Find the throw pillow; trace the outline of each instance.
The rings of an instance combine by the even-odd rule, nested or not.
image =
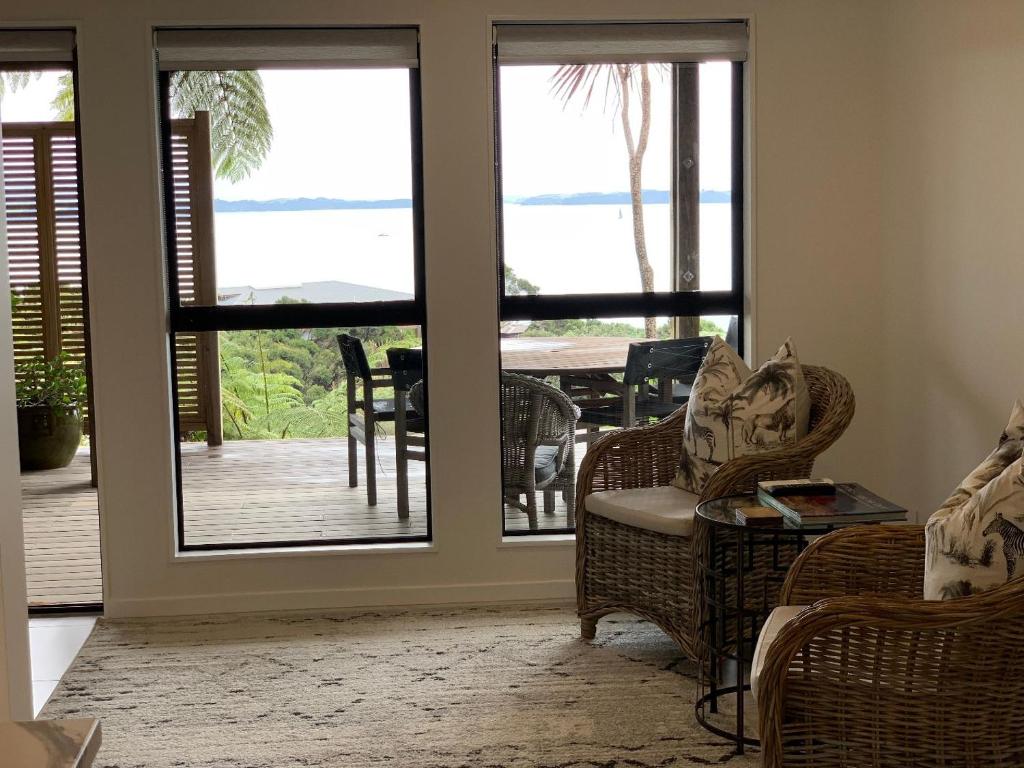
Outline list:
[[[1024,405],[1018,400],[997,446],[982,463],[969,474],[943,506],[926,523],[926,549],[924,597],[930,600],[948,599],[977,593],[1003,584],[1018,575],[1018,559],[1024,556]]]
[[[807,434],[810,411],[810,397],[793,342],[789,338],[774,356],[753,372],[730,346],[717,337],[712,343],[695,379],[689,399],[680,462],[673,485],[699,495],[709,477],[722,464],[737,457],[772,450],[795,442]]]

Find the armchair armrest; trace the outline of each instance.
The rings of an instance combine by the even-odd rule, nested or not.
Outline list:
[[[963,755],[963,743],[987,745],[1007,763],[977,755],[978,765],[1018,765],[1023,750],[1019,739],[1011,751],[999,735],[1008,728],[1005,715],[1024,701],[1024,681],[1006,678],[1005,658],[1017,652],[1024,639],[1024,579],[981,594],[948,601],[926,601],[920,598],[863,596],[829,598],[812,605],[783,626],[766,651],[759,676],[758,707],[764,768],[783,768],[785,752],[802,765],[833,765],[841,755],[843,765],[923,763],[926,758],[936,759],[936,742],[945,741],[946,754]],[[977,691],[1000,690],[1000,697],[978,697]]]
[[[925,559],[924,527],[917,525],[862,525],[835,531],[816,540],[797,558],[790,569],[780,594],[780,605],[809,605],[826,598],[862,595],[899,596],[916,599],[922,597]]]
[[[596,491],[669,485],[675,475],[681,450],[686,408],[685,404],[669,417],[653,425],[614,430],[597,440],[588,448],[580,465],[577,480],[576,501],[578,514],[586,495]]]

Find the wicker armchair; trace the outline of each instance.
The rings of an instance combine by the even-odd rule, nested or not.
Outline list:
[[[1024,765],[1024,678],[1016,673],[1015,664],[1024,646],[1024,580],[1019,579],[989,592],[942,602],[922,600],[925,555],[923,526],[882,525],[848,528],[818,539],[797,559],[779,595],[783,605],[811,605],[781,625],[763,653],[763,663],[756,673],[763,765],[767,768],[810,766],[817,768],[882,768],[910,766],[954,766],[966,768],[1006,768]]]
[[[694,573],[694,555],[703,545],[700,526],[695,529],[695,535],[675,535],[626,524],[586,512],[587,496],[598,491],[669,486],[674,477],[681,449],[686,412],[686,405],[658,424],[614,431],[594,443],[581,462],[576,491],[577,560],[576,566],[577,606],[583,639],[593,639],[599,617],[619,610],[645,617],[659,625],[693,659],[699,658],[699,586]],[[809,477],[816,457],[836,441],[848,425],[854,413],[854,395],[844,377],[823,367],[802,366],[812,401],[809,434],[795,445],[729,461],[713,472],[698,501],[754,490],[758,481],[768,479]]]
[[[574,506],[575,456],[574,452],[576,425],[579,411],[564,392],[538,379],[525,375],[503,372],[501,378],[502,457],[504,502],[527,511],[532,527],[536,522],[536,491],[543,491],[545,513],[554,513],[555,491],[561,491],[568,510],[571,524]],[[525,505],[520,500],[520,496],[525,496]]]

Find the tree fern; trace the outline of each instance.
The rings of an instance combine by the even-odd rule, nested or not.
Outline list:
[[[172,74],[170,84],[171,112],[175,115],[193,116],[197,111],[209,111],[211,121],[211,151],[216,177],[235,182],[244,179],[260,166],[268,154],[273,138],[273,128],[265,98],[262,79],[258,71],[180,71]],[[74,119],[74,96],[71,74],[60,77],[58,93],[51,103],[58,120]],[[7,73],[11,75],[28,75],[28,73]]]

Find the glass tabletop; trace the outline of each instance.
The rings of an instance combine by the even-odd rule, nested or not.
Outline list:
[[[697,504],[696,513],[699,518],[717,527],[739,528],[755,532],[759,532],[794,535],[815,535],[832,531],[836,526],[828,525],[802,526],[783,517],[779,524],[749,524],[739,521],[736,510],[743,507],[760,506],[756,495],[749,494],[722,497]]]

